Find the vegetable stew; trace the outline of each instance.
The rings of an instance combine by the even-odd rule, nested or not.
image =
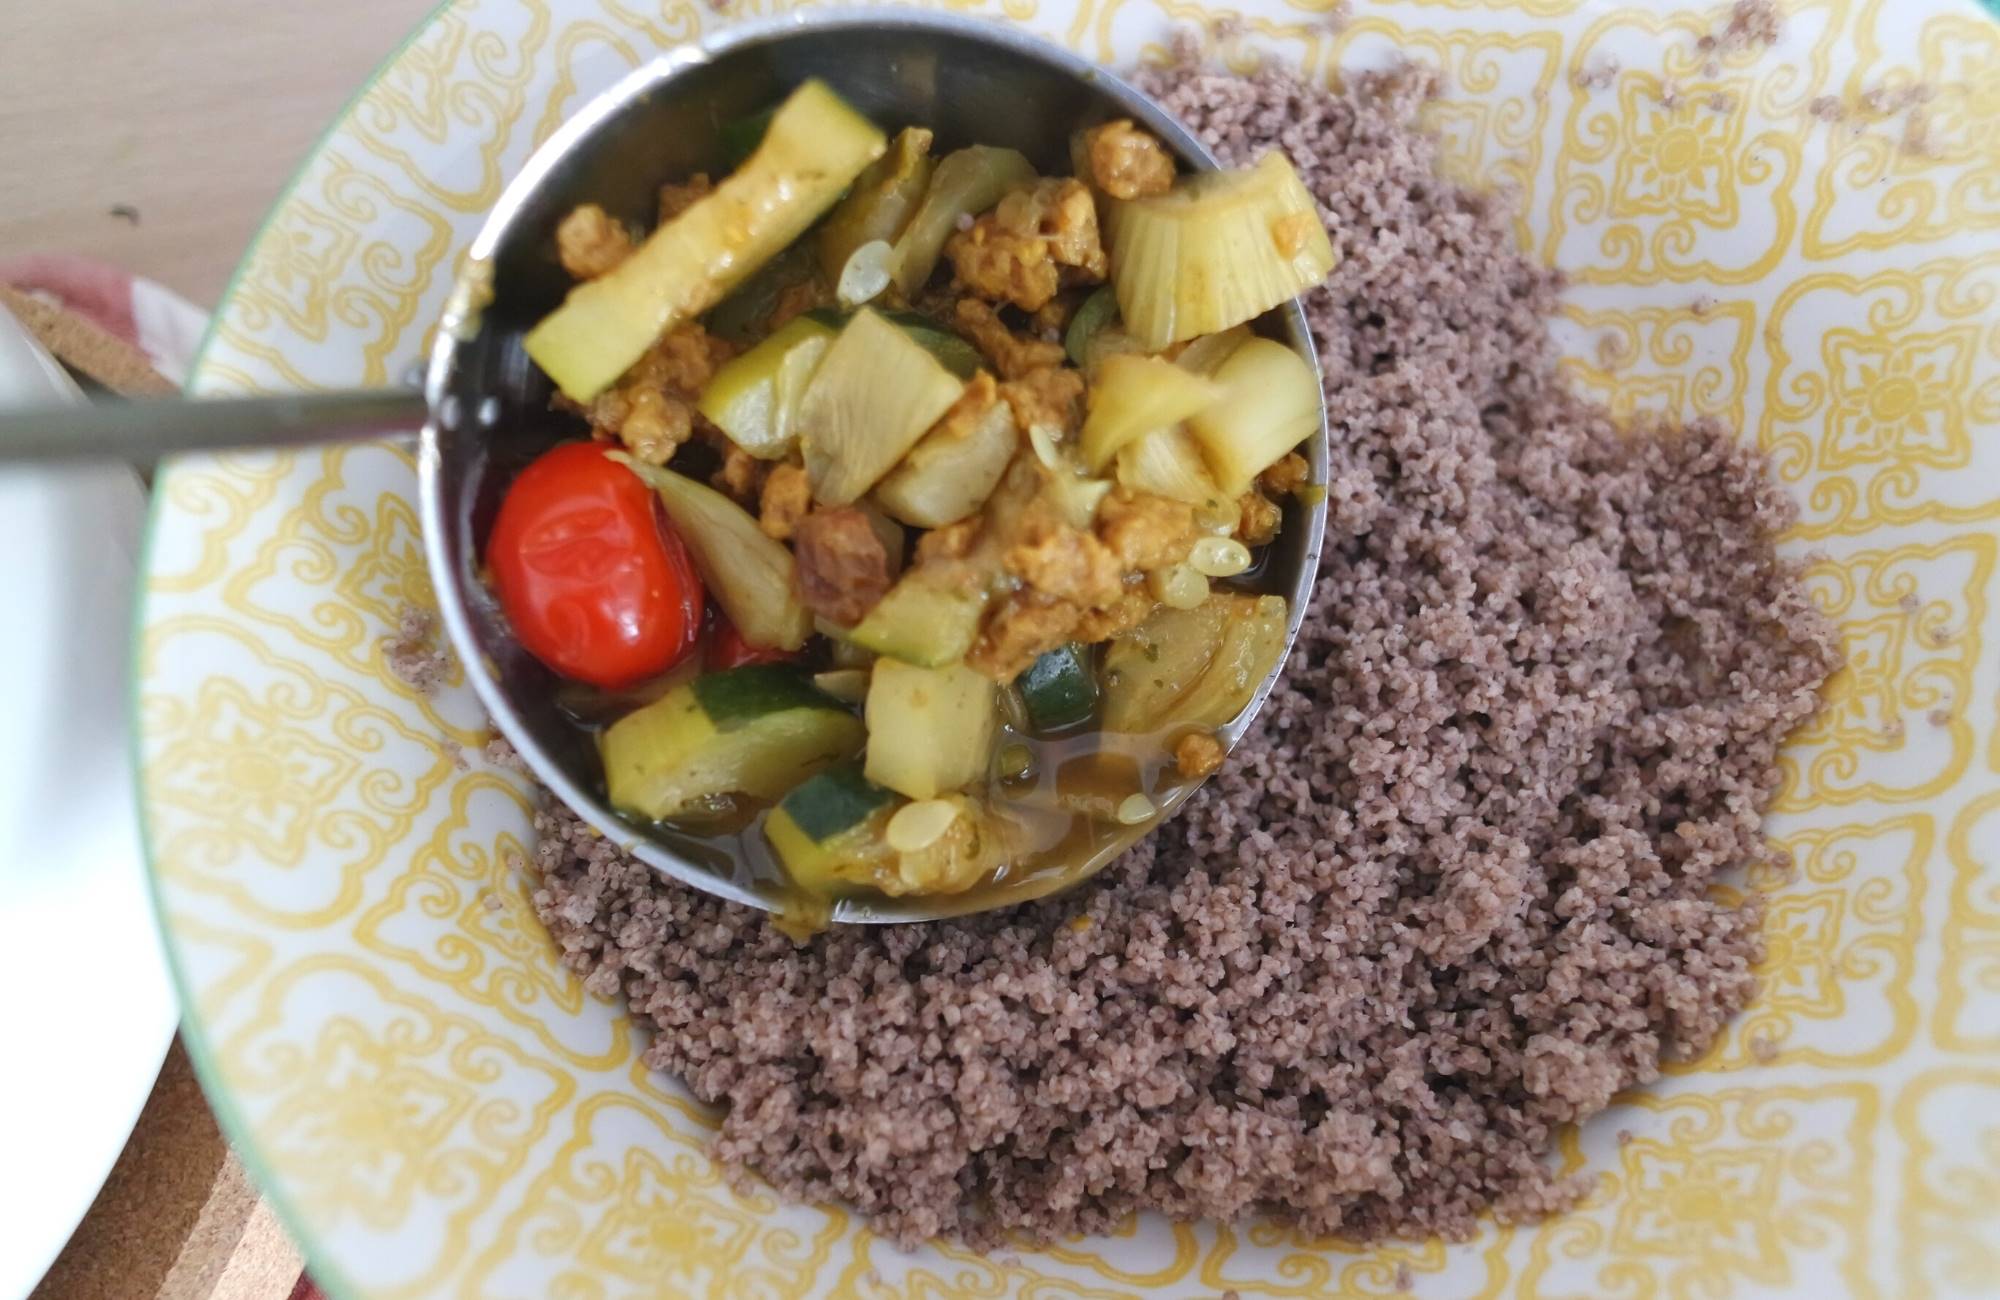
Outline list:
[[[1319,379],[1306,359],[1253,328],[1272,309],[1324,280],[1334,256],[1310,197],[1279,153],[1238,171],[1182,177],[1161,142],[1124,120],[1077,132],[1070,175],[1042,175],[1019,152],[977,144],[939,154],[920,126],[889,135],[813,81],[766,112],[728,126],[737,170],[663,186],[656,227],[644,234],[585,204],[563,219],[554,243],[576,286],[525,340],[590,438],[556,445],[511,482],[484,554],[501,605],[525,647],[564,680],[557,698],[600,753],[607,802],[681,851],[789,896],[807,919],[841,895],[963,893],[1054,870],[1145,829],[1174,788],[1207,777],[1225,756],[1213,733],[1242,710],[1284,649],[1286,601],[1260,589],[1261,551],[1283,523],[1282,501],[1313,489],[1299,448],[1319,424]]]

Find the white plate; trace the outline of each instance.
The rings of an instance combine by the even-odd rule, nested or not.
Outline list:
[[[5,520],[5,557],[0,566],[0,880],[0,1058],[0,1225],[0,1300],[26,1296],[40,1279],[96,1196],[149,1094],[178,1017],[155,923],[132,802],[127,681],[129,619],[145,494],[126,468],[0,472],[0,520]],[[78,400],[75,386],[8,313],[0,309],[0,407]]]

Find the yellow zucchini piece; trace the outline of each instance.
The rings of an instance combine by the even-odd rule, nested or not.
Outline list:
[[[1241,324],[1322,283],[1335,264],[1335,254],[1314,201],[1287,159],[1275,150],[1248,168],[1182,177],[1167,194],[1107,203],[1112,277],[1126,328],[1150,350]]]
[[[907,127],[899,131],[886,153],[861,173],[850,190],[822,224],[814,240],[822,273],[829,282],[837,284],[854,251],[874,241],[895,241],[922,203],[935,168],[929,153],[934,133],[923,127]]]
[[[697,408],[745,452],[757,458],[774,460],[786,457],[797,441],[796,414],[801,396],[837,331],[803,315],[787,323],[756,346],[720,367],[702,394]]]
[[[798,670],[779,665],[751,665],[699,677],[613,724],[598,739],[610,803],[623,814],[657,820],[703,814],[722,796],[739,794],[774,799],[832,763],[853,756],[865,743],[863,724],[837,702],[813,688]]]
[[[1217,403],[1188,421],[1189,430],[1202,446],[1204,456],[1222,492],[1232,499],[1247,490],[1257,475],[1309,438],[1320,426],[1322,406],[1319,377],[1305,359],[1288,347],[1268,339],[1252,338],[1233,351],[1215,372],[1215,382],[1223,392]]]
[[[667,330],[704,312],[800,236],[887,147],[884,135],[817,79],[803,84],[778,108],[753,155],[711,192],[656,230],[624,263],[608,274],[575,287],[561,306],[528,332],[523,344],[529,355],[572,400],[588,401],[609,386]]]
[[[851,318],[828,349],[800,401],[797,418],[805,468],[816,499],[824,504],[849,505],[875,485],[957,399],[965,386],[919,343],[873,310],[863,309]]]
[[[983,590],[974,591],[932,580],[930,575],[919,570],[901,579],[844,639],[885,658],[907,663],[927,667],[941,667],[961,662],[975,640],[990,596]]]
[[[1093,473],[1099,471],[1127,444],[1155,430],[1175,425],[1214,404],[1222,395],[1217,386],[1189,370],[1157,357],[1138,355],[1114,355],[1103,359],[1088,392],[1088,412],[1081,432],[1080,449],[1085,466]]]
[[[996,684],[989,678],[960,664],[942,668],[923,668],[886,657],[875,665],[865,708],[868,738],[865,772],[870,781],[914,799],[927,799],[967,786],[986,774],[997,729]]]

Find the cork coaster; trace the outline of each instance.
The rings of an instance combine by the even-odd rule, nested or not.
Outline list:
[[[221,1134],[179,1039],[174,1040],[135,1129],[85,1217],[31,1296],[31,1300],[317,1300],[319,1293],[302,1273],[301,1256]],[[0,304],[19,318],[48,351],[75,373],[120,396],[170,395],[179,390],[153,370],[142,352],[84,318],[33,295],[0,285]]]
[[[176,1039],[132,1135],[87,1215],[32,1296],[33,1300],[285,1300],[300,1288],[302,1265],[298,1252],[226,1143],[201,1092],[183,1047]]]
[[[144,353],[84,317],[32,294],[0,284],[0,304],[15,315],[46,349],[67,367],[121,396],[160,396],[176,394],[178,388],[155,371]]]

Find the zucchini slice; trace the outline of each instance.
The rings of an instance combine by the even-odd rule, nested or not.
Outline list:
[[[745,353],[727,362],[717,371],[702,394],[697,408],[748,455],[772,461],[787,456],[798,439],[796,415],[801,396],[835,335],[834,329],[803,315],[791,321]]]
[[[1052,731],[1084,721],[1095,712],[1100,697],[1088,647],[1072,642],[1044,653],[1016,680],[1031,726],[1038,732]]]
[[[865,773],[869,780],[913,799],[928,799],[966,786],[986,774],[998,725],[995,683],[984,675],[959,663],[945,668],[925,668],[886,658],[876,663],[865,707],[868,737]]]
[[[884,657],[923,667],[938,668],[960,662],[976,640],[989,598],[985,591],[970,591],[935,580],[920,570],[901,579],[845,638],[851,642]]]
[[[1118,307],[1114,289],[1109,284],[1098,288],[1085,299],[1073,315],[1064,336],[1065,353],[1073,365],[1087,369],[1092,358],[1092,347],[1098,335],[1112,326],[1117,319]]]
[[[610,803],[622,813],[658,821],[706,811],[722,796],[740,794],[766,799],[777,797],[836,761],[852,757],[865,744],[866,730],[851,712],[813,687],[801,672],[788,666],[757,664],[704,675],[611,725],[599,739]]]
[[[585,403],[609,386],[667,330],[706,311],[760,267],[796,240],[886,148],[885,135],[820,82],[810,79],[780,104],[750,158],[711,192],[659,228],[614,272],[575,287],[561,306],[533,328],[523,340],[527,352],[569,398]]]
[[[894,241],[918,209],[930,184],[935,164],[929,153],[934,134],[927,128],[905,127],[898,133],[886,153],[861,173],[847,194],[823,222],[814,240],[822,273],[829,283],[837,283],[852,254],[863,245],[879,241]]]
[[[1005,860],[1014,840],[1009,825],[975,800],[956,795],[932,802],[929,812],[956,813],[941,833],[921,847],[902,852],[894,848],[892,822],[899,811],[918,808],[872,782],[852,765],[838,765],[810,779],[787,795],[765,820],[764,834],[796,887],[826,899],[872,890],[891,895],[958,892],[977,884]]]
[[[891,792],[869,782],[854,764],[840,764],[821,772],[789,791],[765,819],[764,834],[795,886],[825,898],[872,885],[892,855],[883,837],[884,825],[901,801]]]

